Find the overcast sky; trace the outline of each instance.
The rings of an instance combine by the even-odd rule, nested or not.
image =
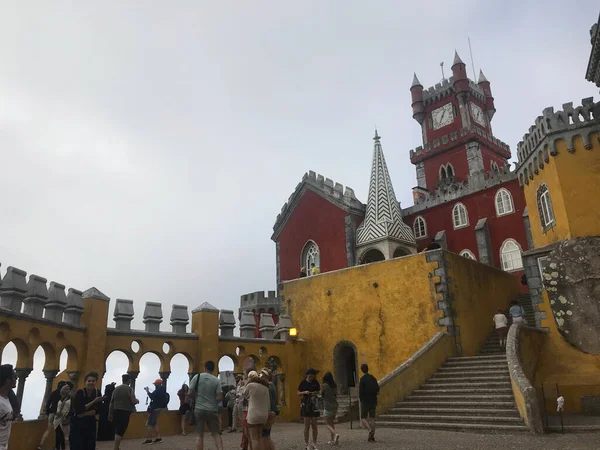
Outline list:
[[[133,298],[139,328],[145,301],[163,302],[163,330],[168,330],[171,303],[189,304],[190,310],[206,301],[220,308],[237,309],[240,294],[275,288],[275,248],[270,236],[276,215],[305,172],[311,169],[354,189],[360,200],[366,202],[374,128],[377,123],[396,193],[404,207],[411,205],[411,188],[416,184],[415,171],[408,158],[409,150],[421,144],[420,127],[412,118],[409,89],[415,70],[425,88],[440,81],[442,60],[448,77],[455,48],[471,69],[467,36],[471,38],[475,67],[490,80],[497,110],[492,124],[495,135],[514,149],[542,109],[598,94],[595,86],[583,80],[590,52],[589,29],[598,17],[598,0],[559,1],[483,2],[477,0],[413,2],[383,1],[221,2],[177,1],[167,7],[155,2],[123,1],[88,2],[3,0],[0,21],[0,190],[3,214],[0,223],[0,260],[3,272],[11,265],[82,290],[95,286],[111,298],[111,317],[115,298]]]

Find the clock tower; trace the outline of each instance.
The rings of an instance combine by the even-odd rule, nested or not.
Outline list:
[[[508,146],[492,135],[491,121],[495,112],[494,101],[488,80],[481,71],[477,82],[468,78],[466,66],[457,53],[455,53],[452,69],[452,76],[425,90],[415,74],[411,88],[413,118],[421,125],[423,145],[410,152],[411,162],[416,166],[418,185],[415,189],[415,200],[427,196],[439,187],[452,181],[465,182],[470,176],[479,175],[484,177],[491,172],[498,171],[506,166],[511,155]]]

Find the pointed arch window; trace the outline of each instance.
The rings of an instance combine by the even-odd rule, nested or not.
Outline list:
[[[455,175],[453,167],[449,162],[446,167],[446,171],[448,179],[449,178],[453,178]]]
[[[466,207],[461,203],[457,203],[454,207],[452,212],[454,229],[462,228],[469,225],[468,217],[468,213]]]
[[[413,224],[413,228],[414,234],[416,239],[421,239],[426,237],[427,235],[427,230],[426,223],[424,218],[420,216],[418,216],[415,220]]]
[[[491,161],[491,171],[496,173],[499,172],[499,168],[498,164],[494,161]]]
[[[502,269],[506,271],[512,271],[521,270],[523,267],[522,259],[521,248],[517,242],[513,239],[506,239],[502,245],[500,251],[500,257],[502,265]]]
[[[439,176],[440,180],[445,180],[447,178],[447,174],[445,166],[441,166],[440,168],[440,172]]]
[[[544,183],[538,187],[536,195],[537,201],[538,212],[543,231],[544,233],[554,226],[556,223],[549,191],[548,186]]]
[[[306,268],[306,272],[309,277],[312,273],[312,263],[314,266],[320,273],[320,254],[319,249],[317,245],[314,241],[310,240],[305,244],[302,254],[301,261],[302,267]]]
[[[497,216],[501,216],[509,214],[514,213],[514,206],[511,194],[507,189],[502,188],[497,191],[495,198],[495,203]]]
[[[475,257],[474,253],[467,249],[465,249],[460,252],[460,256],[470,259],[475,260],[477,260],[476,255]]]
[[[455,176],[455,172],[452,165],[449,163],[440,166],[439,173],[439,178],[440,180],[444,180],[452,178]]]

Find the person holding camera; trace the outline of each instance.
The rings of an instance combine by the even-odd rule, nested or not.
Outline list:
[[[150,400],[150,404],[148,408],[148,418],[146,423],[147,431],[146,439],[141,444],[153,444],[160,443],[163,441],[160,435],[158,424],[158,419],[160,414],[163,409],[167,409],[169,401],[169,397],[163,385],[163,380],[160,378],[154,381],[155,390],[151,393],[148,387],[144,388]]]

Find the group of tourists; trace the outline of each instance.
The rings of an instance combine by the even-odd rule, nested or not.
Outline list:
[[[505,349],[506,345],[508,326],[508,319],[507,317],[502,309],[497,309],[497,311],[493,318],[495,329],[498,336],[501,349]],[[525,316],[526,313],[523,307],[519,304],[517,300],[513,300],[510,308],[508,312],[513,324],[521,324],[526,325],[527,323]]]
[[[326,372],[322,379],[322,386],[316,378],[318,371],[311,368],[306,371],[306,378],[298,385],[298,395],[302,397],[301,404],[301,414],[304,424],[304,434],[305,450],[317,450],[318,420],[322,409],[325,424],[330,436],[327,445],[339,445],[340,436],[336,430],[334,422],[338,412],[337,387],[331,372]],[[367,441],[375,442],[375,418],[379,385],[375,377],[369,373],[368,364],[361,364],[361,370],[363,374],[359,383],[360,416],[361,422],[368,431]],[[312,429],[312,441],[309,440]]]

